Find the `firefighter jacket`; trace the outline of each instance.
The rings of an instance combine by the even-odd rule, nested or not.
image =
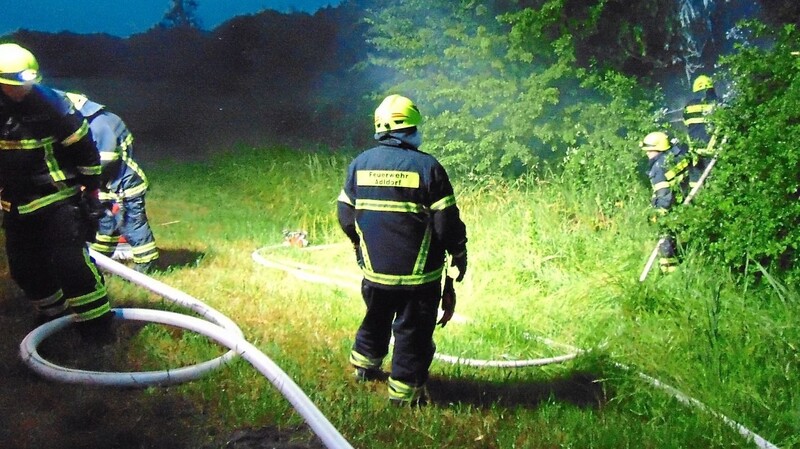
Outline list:
[[[144,195],[148,187],[148,182],[145,174],[134,158],[133,153],[133,136],[121,118],[107,110],[104,105],[83,98],[77,105],[79,111],[88,121],[95,142],[100,153],[100,159],[102,166],[100,200],[117,202],[129,198],[134,198]]]
[[[378,135],[379,145],[360,154],[349,166],[345,183],[338,199],[338,219],[343,230],[358,249],[363,260],[362,269],[366,283],[379,287],[393,289],[414,289],[440,282],[444,266],[445,253],[460,254],[466,252],[466,230],[458,209],[452,186],[444,168],[434,157],[417,149],[414,137],[398,132]]]
[[[664,213],[675,204],[682,202],[688,192],[690,161],[687,148],[674,144],[671,148],[658,154],[658,156],[649,160],[649,166],[648,175],[652,185],[653,193],[651,201],[652,206]]]
[[[67,100],[50,88],[36,84],[21,102],[15,102],[0,93],[0,190],[3,211],[23,214],[33,213],[54,204],[62,202],[79,193],[81,186],[90,191],[99,188],[100,162],[98,152],[92,140],[87,121],[72,106]]]
[[[691,150],[701,156],[709,156],[713,155],[716,142],[716,136],[709,132],[711,127],[707,120],[709,115],[714,111],[717,101],[717,97],[713,90],[709,90],[702,98],[697,98],[690,100],[684,108],[683,119],[688,131],[689,141]]]

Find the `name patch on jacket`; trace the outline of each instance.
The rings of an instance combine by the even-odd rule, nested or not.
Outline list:
[[[356,182],[358,186],[387,187],[396,187],[419,188],[420,184],[419,174],[415,172],[384,170],[358,170],[356,174]]]

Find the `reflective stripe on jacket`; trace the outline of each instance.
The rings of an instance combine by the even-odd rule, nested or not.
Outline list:
[[[126,198],[133,198],[143,195],[148,187],[147,177],[134,158],[133,151],[133,136],[122,119],[118,116],[106,110],[103,106],[88,99],[82,106],[80,110],[86,116],[99,152],[102,166],[100,199],[104,201],[120,201]]]
[[[690,160],[686,148],[675,145],[649,161],[648,176],[651,182],[653,193],[651,203],[654,208],[666,210],[670,208],[675,204],[682,201],[688,190]]]
[[[99,187],[100,162],[98,152],[90,137],[88,123],[72,106],[68,101],[51,89],[41,85],[34,85],[22,102],[14,102],[0,94],[0,184],[3,210],[26,214],[35,212],[52,204],[60,202],[76,194],[81,186],[91,190]]]
[[[466,250],[466,230],[460,216],[451,184],[445,170],[433,156],[390,140],[361,154],[350,164],[344,187],[338,199],[338,217],[343,230],[360,249],[363,257],[363,273],[367,282],[383,287],[412,288],[440,281],[446,252],[456,254]]]

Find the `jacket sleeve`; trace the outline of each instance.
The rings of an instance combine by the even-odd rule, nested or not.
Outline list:
[[[60,98],[58,106],[61,112],[56,129],[56,137],[65,150],[78,172],[78,183],[82,185],[88,190],[99,189],[101,168],[99,153],[93,139],[88,122],[79,112],[75,110],[66,98]]]
[[[355,189],[355,171],[352,163],[348,170],[348,175],[343,188],[341,191],[337,200],[337,216],[340,227],[354,245],[360,244],[360,239],[356,230],[355,219],[355,202],[356,198]]]
[[[444,167],[436,163],[431,174],[432,184],[430,188],[431,194],[431,211],[434,234],[443,244],[448,253],[452,255],[461,255],[466,252],[467,237],[465,224],[461,219],[459,210],[451,183]]]
[[[654,208],[666,211],[673,205],[675,198],[669,183],[666,177],[665,170],[661,163],[654,164],[649,173],[650,178],[653,190],[653,194],[651,203]]]
[[[121,168],[122,162],[118,149],[117,137],[115,131],[115,124],[106,114],[100,114],[93,118],[90,118],[90,128],[92,136],[100,155],[100,162],[102,167],[101,180],[102,184],[105,185],[115,179]]]

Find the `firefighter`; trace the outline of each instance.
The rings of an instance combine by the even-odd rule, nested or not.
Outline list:
[[[702,174],[716,153],[717,135],[713,131],[708,119],[717,106],[717,96],[712,79],[706,75],[699,75],[693,82],[692,90],[695,96],[684,106],[683,118],[688,134],[689,149],[692,159],[692,168],[690,174],[690,187],[694,188]]]
[[[31,52],[15,43],[0,44],[0,194],[10,275],[30,300],[38,312],[40,321],[46,321],[70,311],[75,314],[76,326],[81,335],[91,342],[105,340],[110,336],[111,310],[103,277],[89,256],[85,239],[92,233],[104,211],[98,197],[101,167],[98,150],[93,142],[87,121],[57,92],[41,84],[38,62]]]
[[[388,352],[390,337],[394,333],[394,347],[388,384],[389,399],[394,404],[424,405],[427,401],[426,384],[435,349],[432,337],[436,322],[446,255],[450,255],[458,283],[463,279],[467,266],[466,227],[461,219],[451,183],[444,168],[434,157],[419,150],[422,140],[418,127],[422,118],[418,109],[410,99],[399,95],[390,95],[379,105],[374,114],[377,145],[356,157],[349,166],[345,183],[338,199],[338,218],[342,229],[354,245],[357,261],[363,272],[362,292],[366,313],[356,334],[349,361],[354,366],[358,380],[374,380],[382,377],[381,365]]]
[[[106,215],[100,221],[98,231],[90,247],[95,250],[110,257],[113,255],[121,236],[131,245],[134,270],[146,274],[152,270],[159,255],[153,234],[148,222],[145,207],[145,196],[148,186],[148,179],[134,157],[133,137],[126,125],[119,116],[107,110],[104,105],[91,101],[86,96],[68,91],[66,96],[80,113],[88,120],[92,135],[100,153],[100,158],[102,166],[100,199],[113,214]]]
[[[646,154],[649,161],[648,176],[651,182],[653,192],[651,203],[655,210],[653,221],[658,222],[659,218],[664,216],[676,204],[680,204],[688,193],[689,189],[689,181],[690,159],[687,148],[671,141],[666,133],[658,131],[648,134],[640,143],[640,147]],[[659,247],[659,265],[662,273],[669,273],[676,270],[678,263],[676,241],[673,235],[667,234],[661,239]]]

